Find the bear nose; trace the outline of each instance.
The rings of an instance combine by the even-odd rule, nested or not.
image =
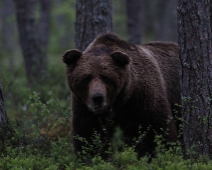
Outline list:
[[[96,93],[98,94],[93,95],[92,97],[93,103],[94,101],[95,106],[100,107],[102,105],[103,101],[103,99],[104,99],[102,94]]]

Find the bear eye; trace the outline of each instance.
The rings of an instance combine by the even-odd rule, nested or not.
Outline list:
[[[91,80],[92,76],[90,75],[88,76],[86,76],[81,82],[80,81],[81,85],[85,85],[89,84],[89,83]]]

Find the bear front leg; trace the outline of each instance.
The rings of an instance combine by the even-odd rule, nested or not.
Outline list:
[[[151,123],[156,132],[164,137],[166,143],[169,142],[176,142],[178,139],[178,131],[172,114],[171,109],[170,103],[169,103],[167,98],[165,96],[167,95],[158,95],[157,98],[151,99],[155,101],[149,110]]]
[[[99,148],[97,147],[99,146],[94,146],[93,141],[94,136],[94,132],[97,132],[99,135],[101,132],[101,127],[99,123],[99,119],[98,116],[88,110],[85,104],[84,104],[80,101],[73,95],[72,96],[72,131],[73,141],[74,151],[76,155],[80,157],[81,154],[82,156],[82,151],[87,152],[83,154],[86,154],[92,156],[96,155],[98,151],[98,149],[94,148],[95,147]],[[90,146],[93,146],[93,149],[92,147]]]

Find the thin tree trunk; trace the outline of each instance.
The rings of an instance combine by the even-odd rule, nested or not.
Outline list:
[[[13,136],[14,132],[14,131],[8,120],[7,114],[6,111],[4,99],[3,94],[3,90],[1,76],[0,74],[0,153],[5,147],[5,141],[9,139]]]
[[[29,85],[30,84],[34,83],[36,81],[41,82],[44,78],[45,73],[46,69],[46,60],[42,53],[41,47],[39,43],[38,32],[38,28],[36,27],[35,12],[35,1],[33,0],[14,0],[16,8],[16,12],[17,22],[19,33],[19,39],[24,59],[26,74]]]
[[[153,10],[154,12],[155,10],[154,23],[154,30],[155,38],[156,40],[165,41],[177,41],[177,36],[176,38],[177,32],[177,23],[176,4],[176,0],[170,0],[168,1],[160,0],[156,2],[155,1],[155,6]]]
[[[211,30],[212,32],[212,0],[210,0],[210,18]]]
[[[1,15],[2,33],[1,41],[3,41],[3,45],[2,49],[8,53],[11,53],[11,51],[14,47],[14,43],[13,39],[14,35],[14,26],[11,21],[14,9],[13,2],[12,0],[3,0],[2,3]]]
[[[181,65],[181,76],[182,104],[182,111],[184,120],[183,127],[183,137],[184,141],[185,151],[188,154],[191,149],[196,152],[193,156],[208,155],[212,153],[211,145],[212,129],[212,104],[211,100],[212,94],[212,70],[211,37],[210,14],[210,2],[206,0],[189,0],[191,1],[178,0],[178,26],[180,51]]]
[[[169,12],[166,14],[169,15],[169,21],[168,19],[169,24],[168,29],[169,27],[169,36],[168,40],[171,41],[177,42],[178,41],[177,20],[177,9],[176,11],[177,5],[177,1],[175,0],[168,0],[170,1],[166,1],[168,2],[168,6],[167,7]]]
[[[126,5],[127,21],[127,25],[128,41],[135,44],[141,44],[141,38],[142,28],[141,30],[142,18],[141,14],[142,8],[142,0],[125,0]]]
[[[112,30],[112,4],[111,0],[103,0],[105,1],[99,0],[77,0],[76,5],[76,18],[75,29],[76,33],[75,38],[75,42],[76,48],[83,50],[87,47],[98,34],[106,32],[111,32]]]
[[[2,85],[1,76],[0,77],[0,131],[1,129],[4,125],[4,124],[8,122],[8,120],[6,112],[4,100],[3,93],[3,89]]]
[[[127,36],[126,18],[126,15],[121,17],[120,16],[124,14],[126,14],[126,9],[125,5],[127,4],[123,3],[123,0],[115,0],[117,1],[113,1],[113,7],[112,11],[113,21],[113,31],[119,35],[120,37],[127,38],[126,36]]]
[[[156,16],[156,3],[158,3],[154,0],[150,0],[146,1],[144,0],[142,2],[142,41],[148,41],[153,39],[155,28],[155,24],[154,19]]]
[[[10,70],[13,70],[14,66],[14,55],[16,50],[15,49],[16,45],[14,40],[15,38],[15,36],[16,26],[14,22],[12,22],[13,17],[14,13],[14,5],[13,0],[2,0],[1,9],[1,42],[0,53],[4,53],[2,54],[8,57]]]
[[[170,8],[169,7],[169,3],[172,1],[168,0],[170,1],[159,0],[162,2],[160,2],[160,6],[158,6],[158,11],[161,11],[160,20],[157,21],[160,23],[160,29],[158,33],[159,37],[160,37],[159,40],[166,41],[167,41],[171,38],[170,37],[171,32],[169,23],[170,22],[169,18],[170,18],[171,13],[169,9],[172,9]]]
[[[155,5],[152,8],[152,10],[154,14],[153,20],[154,34],[154,39],[157,40],[162,40],[161,36],[162,38],[161,34],[164,34],[161,32],[165,30],[161,30],[161,25],[165,23],[163,23],[164,21],[164,19],[161,19],[164,12],[164,6],[161,4],[165,3],[163,1],[165,0],[157,0],[159,1],[155,1],[153,4]]]
[[[57,45],[59,50],[64,51],[69,48],[70,48],[71,43],[74,39],[74,31],[72,30],[73,26],[73,25],[72,21],[67,22],[66,14],[59,12],[61,13],[57,13],[56,17],[54,18],[56,21],[57,25],[55,29],[60,29],[64,30],[63,34],[58,37],[58,43]],[[54,2],[54,7],[58,7],[61,8],[66,2],[66,0],[57,0],[55,1]],[[70,20],[70,17],[69,18]]]
[[[46,69],[47,67],[47,53],[49,41],[50,30],[51,12],[51,0],[39,0],[40,8],[41,9],[40,11],[41,15],[40,13],[39,30],[39,42],[41,47],[41,51],[43,58],[43,69]]]

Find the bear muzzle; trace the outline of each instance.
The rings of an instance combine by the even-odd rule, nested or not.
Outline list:
[[[100,93],[97,93],[93,95],[92,96],[89,102],[88,106],[89,110],[95,113],[95,114],[99,114],[103,112],[106,108],[107,105],[105,99],[104,95]]]

